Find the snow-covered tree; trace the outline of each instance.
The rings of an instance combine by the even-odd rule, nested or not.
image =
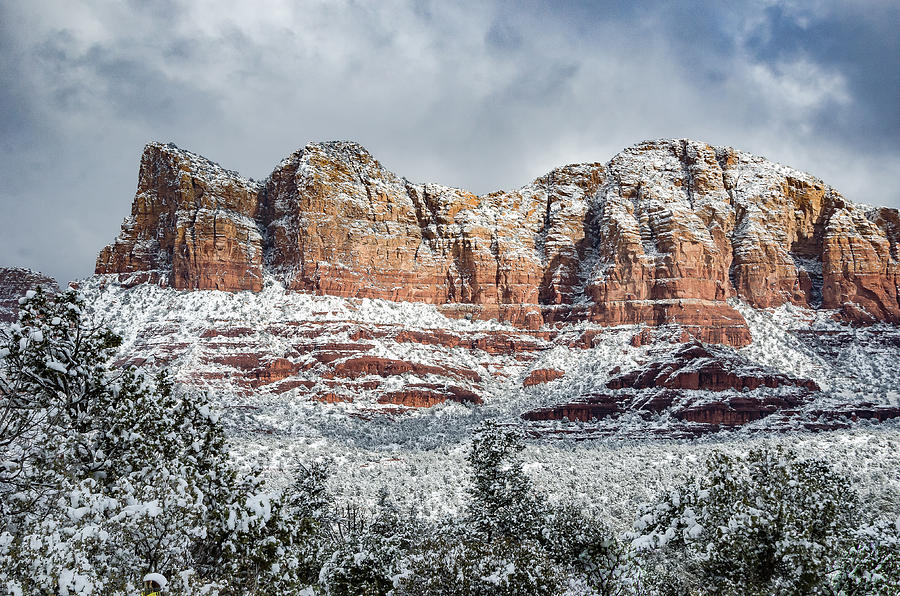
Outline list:
[[[471,486],[469,490],[469,518],[474,529],[487,538],[505,537],[519,540],[538,537],[544,513],[540,500],[535,493],[530,480],[524,473],[520,454],[524,447],[520,434],[515,430],[498,426],[493,423],[486,423],[473,437],[471,449],[467,458],[471,471]]]
[[[635,526],[637,533],[632,544],[642,553],[643,562],[651,577],[655,577],[658,592],[677,594],[814,594],[824,591],[829,576],[845,548],[856,519],[856,499],[847,480],[834,472],[823,462],[800,458],[789,450],[752,450],[746,458],[716,453],[708,459],[705,472],[695,479],[669,491],[656,502],[645,506]]]
[[[464,528],[451,526],[429,534],[423,538],[397,578],[394,594],[398,596],[416,596],[424,594],[435,596],[546,596],[562,594],[564,580],[559,569],[536,540],[518,540],[502,536],[486,539],[468,534]]]
[[[361,531],[354,533],[335,545],[333,552],[323,566],[320,577],[320,584],[328,596],[381,596],[389,593],[393,586],[393,576],[397,574],[399,561],[405,551],[406,543],[405,537],[393,524],[389,525],[381,521],[375,521]]]
[[[135,594],[145,573],[158,572],[170,578],[169,593],[204,593],[277,594],[298,587],[300,508],[284,506],[278,497],[268,493],[255,474],[239,474],[229,459],[217,413],[204,394],[185,395],[164,377],[148,378],[129,368],[112,368],[109,362],[121,340],[104,327],[91,325],[74,290],[50,296],[37,292],[29,292],[22,300],[19,320],[0,339],[0,422],[4,430],[0,444],[0,515],[0,586],[10,593]]]
[[[602,521],[589,517],[579,508],[569,503],[558,506],[548,513],[542,521],[540,542],[550,558],[560,566],[567,576],[580,579],[596,594],[604,596],[630,595],[635,584],[633,562],[628,548],[617,539],[614,532]]]
[[[332,509],[332,530],[330,548],[331,553],[322,568],[319,585],[328,596],[379,596],[389,594],[393,588],[394,578],[397,574],[414,541],[419,539],[426,529],[411,513],[403,514],[390,499],[386,491],[381,491],[373,513],[355,504]]]
[[[307,465],[300,465],[293,487],[285,494],[285,504],[291,512],[291,517],[296,525],[293,529],[296,541],[294,549],[298,561],[297,578],[302,585],[313,585],[319,582],[322,567],[331,555],[334,549],[335,536],[333,530],[333,497],[327,492],[326,483],[331,470],[328,464],[314,461]]]

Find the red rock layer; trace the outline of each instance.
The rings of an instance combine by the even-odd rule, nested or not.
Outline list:
[[[621,152],[609,162],[564,166],[515,191],[476,196],[465,191],[431,184],[413,184],[389,172],[363,148],[352,142],[313,143],[287,157],[261,185],[173,146],[152,144],[145,149],[133,211],[115,242],[100,252],[96,272],[117,274],[130,283],[153,281],[184,289],[259,290],[264,271],[280,277],[291,289],[348,297],[414,301],[437,304],[448,316],[498,318],[531,329],[562,322],[587,320],[600,324],[682,325],[689,337],[738,347],[751,340],[743,317],[725,301],[734,295],[759,308],[789,303],[840,310],[844,317],[858,321],[900,321],[897,210],[881,209],[866,213],[816,178],[745,153],[686,140],[646,142]]]
[[[389,403],[419,408],[429,400],[435,403],[446,401],[480,404],[483,398],[479,394],[488,375],[502,377],[518,373],[522,359],[532,359],[535,351],[552,348],[550,334],[523,331],[521,337],[507,331],[482,331],[466,334],[434,329],[411,330],[396,324],[367,324],[358,322],[295,320],[269,323],[258,329],[246,328],[240,320],[210,322],[211,327],[196,333],[187,333],[178,321],[152,323],[143,329],[125,357],[115,364],[178,369],[177,379],[189,385],[240,394],[263,393],[278,394],[292,391],[318,401],[353,401],[355,396],[377,401],[388,394]],[[414,359],[388,358],[369,355],[378,345],[401,346],[412,342],[435,347],[428,356]],[[490,372],[475,370],[446,357],[446,346],[468,351],[473,357],[461,359],[474,367],[490,362]],[[348,336],[362,341],[345,341]],[[188,356],[190,365],[182,365]]]
[[[444,392],[410,388],[402,390],[387,392],[383,394],[377,401],[382,404],[392,404],[415,408],[430,407],[444,402],[448,400],[460,403],[469,403],[478,404],[482,403],[481,399],[471,392],[460,393],[451,391]]]
[[[553,369],[534,369],[523,381],[523,386],[527,387],[545,383],[558,379],[564,376],[565,372]]]
[[[715,401],[704,401],[674,390],[662,390],[649,397],[628,392],[593,395],[579,401],[550,407],[531,410],[522,414],[523,420],[536,421],[563,420],[589,422],[632,411],[647,415],[667,411],[678,421],[707,425],[696,432],[713,431],[721,426],[730,427],[746,424],[800,406],[809,396],[801,391],[779,395],[731,395]]]

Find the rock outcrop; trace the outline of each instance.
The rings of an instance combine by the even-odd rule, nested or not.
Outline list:
[[[633,412],[646,417],[663,414],[680,423],[688,424],[693,434],[742,425],[781,413],[788,415],[797,414],[793,410],[811,401],[820,388],[814,380],[794,377],[763,368],[748,361],[738,353],[721,347],[705,346],[696,342],[690,342],[671,352],[661,349],[656,358],[631,371],[613,376],[605,386],[612,391],[588,394],[575,401],[527,411],[521,415],[523,419],[533,421],[564,420],[588,422]]]
[[[812,380],[795,378],[779,373],[750,366],[737,354],[694,341],[685,344],[672,352],[639,368],[613,377],[605,385],[611,389],[650,389],[659,388],[716,391],[751,391],[762,387],[773,388],[789,386],[804,388],[810,391],[819,391],[819,386]]]
[[[523,381],[523,387],[529,387],[550,382],[560,378],[564,376],[565,372],[554,369],[536,369],[531,371]]]
[[[29,269],[16,267],[10,268],[0,267],[0,323],[17,321],[19,306],[19,299],[28,291],[40,288],[47,292],[56,292],[60,290],[55,279]]]
[[[681,325],[687,338],[742,347],[751,341],[745,320],[726,300],[737,296],[756,308],[790,304],[837,310],[847,320],[900,322],[897,209],[864,210],[812,176],[739,151],[686,140],[648,141],[623,151],[608,162],[563,166],[519,189],[477,196],[460,189],[410,182],[388,171],[361,146],[348,142],[313,143],[285,158],[264,182],[256,183],[173,145],[151,144],[144,150],[135,202],[119,237],[98,257],[96,273],[117,275],[124,283],[154,282],[180,289],[260,290],[264,273],[274,275],[293,290],[354,298],[377,298],[438,304],[447,316],[501,319],[531,329],[583,320],[602,325]]]
[[[123,223],[121,232],[114,242],[103,249],[97,259],[96,274],[115,273],[127,284],[150,282],[185,290],[261,290],[263,276],[262,237],[257,226],[260,186],[204,158],[169,144],[152,143],[146,146],[141,161],[137,190],[130,215]]]

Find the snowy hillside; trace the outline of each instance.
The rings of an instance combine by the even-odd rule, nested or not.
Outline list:
[[[332,484],[342,499],[371,504],[383,489],[428,517],[458,510],[467,484],[465,458],[472,429],[488,418],[524,427],[533,439],[525,455],[529,475],[554,499],[573,499],[626,525],[639,504],[665,483],[687,472],[713,448],[742,453],[754,445],[793,445],[806,454],[824,457],[853,476],[861,489],[886,508],[900,508],[888,495],[899,494],[898,422],[853,421],[839,416],[828,418],[830,432],[812,432],[822,411],[839,412],[864,404],[886,408],[900,407],[900,379],[892,368],[900,355],[900,333],[892,326],[853,327],[833,321],[826,310],[816,312],[790,306],[761,311],[733,301],[750,325],[754,342],[735,352],[752,370],[766,370],[813,381],[822,389],[794,415],[777,414],[689,441],[698,429],[665,412],[648,417],[632,412],[600,420],[525,422],[520,414],[605,390],[611,375],[635,369],[676,349],[664,337],[677,329],[653,331],[658,341],[635,347],[633,338],[645,330],[640,326],[603,327],[582,323],[528,332],[499,322],[446,318],[432,305],[364,299],[358,300],[291,292],[269,278],[262,292],[177,291],[146,284],[127,289],[96,275],[79,285],[98,317],[123,335],[122,357],[151,366],[164,366],[180,381],[211,393],[223,410],[235,452],[243,461],[259,461],[277,482],[291,477],[297,462],[319,459],[336,463]],[[462,387],[483,399],[479,406],[448,401],[424,409],[379,403],[379,395],[428,384]],[[334,367],[363,355],[431,366],[431,373],[368,374],[354,379],[333,376]],[[221,356],[250,355],[255,363],[276,359],[311,365],[272,383],[250,387],[245,381],[254,368],[224,365]],[[563,377],[526,388],[522,382],[533,370],[561,370]],[[720,392],[683,391],[692,400],[721,400]],[[482,341],[482,349],[452,344],[451,337]],[[349,401],[318,402],[321,391],[343,396]],[[519,350],[497,350],[497,335]],[[473,371],[478,378],[455,374],[451,371]],[[755,390],[776,395],[783,387]]]
[[[147,366],[166,366],[179,382],[211,391],[229,413],[228,419],[235,432],[303,436],[319,424],[346,426],[347,435],[364,442],[372,417],[389,416],[401,436],[429,437],[440,427],[440,434],[459,433],[484,417],[518,422],[521,413],[606,391],[609,378],[636,368],[670,351],[665,328],[653,332],[658,341],[636,346],[635,336],[648,331],[638,325],[601,328],[585,322],[533,331],[521,330],[499,322],[447,319],[432,305],[366,299],[358,300],[290,292],[270,278],[261,293],[181,292],[145,284],[127,289],[98,276],[80,284],[96,314],[123,337],[122,358]],[[815,419],[815,412],[867,404],[873,407],[900,407],[900,383],[891,366],[900,351],[900,333],[892,326],[853,327],[833,322],[826,313],[785,306],[772,310],[754,310],[736,301],[732,303],[747,319],[753,335],[752,344],[735,352],[750,366],[813,381],[821,388],[789,420],[783,416],[765,417],[747,426],[759,430],[797,426]],[[630,435],[663,434],[683,424],[663,414],[651,420],[626,416],[578,424],[557,422],[529,424],[540,432],[568,432]],[[429,408],[412,408],[383,400],[384,395],[424,388],[436,395],[452,396],[452,387],[470,392],[484,404],[468,406],[449,399]],[[563,372],[559,379],[525,388],[523,381],[536,369]],[[685,391],[694,400],[721,399],[721,392]],[[782,389],[761,387],[754,394],[776,394]],[[352,368],[364,358],[381,365]]]

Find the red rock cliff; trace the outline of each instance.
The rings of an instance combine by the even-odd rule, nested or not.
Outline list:
[[[862,322],[876,320],[900,322],[897,210],[883,209],[866,212],[814,177],[739,151],[686,140],[645,142],[622,152],[606,164],[565,165],[515,191],[477,196],[462,190],[430,184],[414,184],[387,171],[362,146],[347,142],[314,143],[288,157],[259,185],[172,145],[151,144],[145,148],[133,210],[117,240],[98,257],[97,273],[113,273],[129,283],[151,281],[185,289],[259,290],[264,271],[282,279],[289,288],[325,294],[433,303],[452,316],[496,317],[531,327],[567,320],[590,320],[603,325],[679,323],[700,340],[741,346],[750,340],[744,319],[725,300],[736,296],[759,308],[789,303],[840,310],[845,317]]]
[[[103,249],[97,259],[96,273],[116,273],[127,283],[154,282],[180,289],[260,290],[262,286],[262,238],[256,222],[260,189],[256,184],[201,157],[168,144],[148,144],[142,156],[137,189],[130,216],[124,221],[121,232],[114,242]]]

